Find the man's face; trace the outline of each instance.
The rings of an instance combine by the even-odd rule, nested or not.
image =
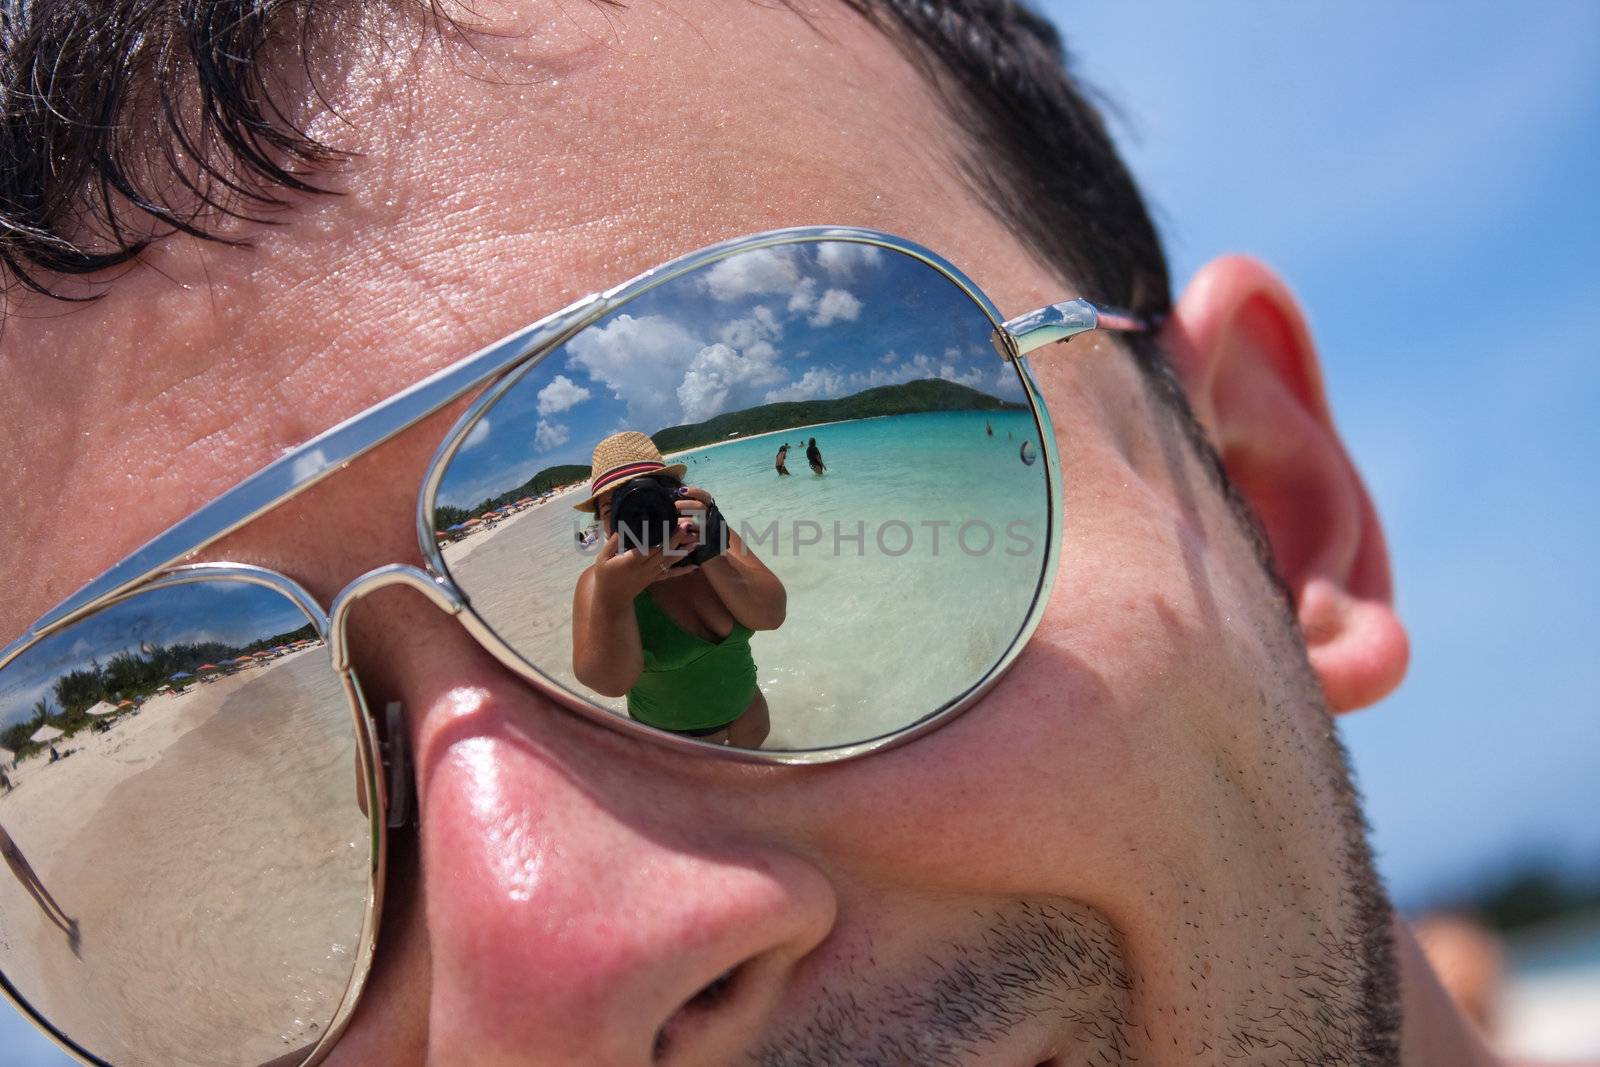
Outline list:
[[[357,663],[372,706],[403,701],[414,742],[421,829],[396,847],[378,963],[367,998],[331,1063],[1037,1063],[1320,1060],[1349,1056],[1367,1036],[1375,899],[1353,799],[1293,622],[1240,525],[1182,433],[1116,344],[1097,335],[1035,357],[1065,467],[1065,542],[1051,606],[1025,654],[977,708],[920,741],[855,763],[812,769],[753,767],[675,755],[581,721],[518,682],[433,607],[404,591],[378,594],[356,611]],[[325,179],[344,194],[295,204],[245,250],[170,239],[89,307],[29,306],[7,326],[0,451],[15,489],[0,521],[0,574],[38,576],[0,607],[4,639],[135,546],[292,446],[524,323],[674,255],[738,234],[796,224],[864,225],[939,249],[1013,315],[1073,294],[986,210],[960,177],[961,134],[895,46],[853,16],[826,7],[812,25],[763,4],[693,2],[615,11],[533,3],[483,15],[499,32],[470,49],[396,31],[317,71],[344,117],[318,119],[318,134],[362,153]],[[283,570],[324,601],[363,570],[391,561],[419,562],[411,522],[419,477],[453,410],[411,431],[203,554]],[[60,514],[115,515],[60,534]]]

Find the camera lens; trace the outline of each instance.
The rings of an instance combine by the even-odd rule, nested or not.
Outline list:
[[[625,551],[632,548],[652,549],[666,542],[679,517],[672,489],[658,479],[646,475],[626,482],[614,491],[612,499],[612,523],[620,539],[619,550]]]

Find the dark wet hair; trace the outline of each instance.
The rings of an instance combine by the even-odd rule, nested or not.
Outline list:
[[[220,241],[213,225],[219,216],[265,217],[289,195],[318,192],[317,172],[341,159],[341,151],[307,132],[305,89],[289,89],[296,59],[309,77],[315,48],[338,50],[371,0],[0,0],[0,285],[59,295],[64,276],[96,274],[132,261],[155,239],[175,231]],[[1166,259],[1141,197],[1107,135],[1100,115],[1070,72],[1060,37],[1046,20],[1014,0],[840,0],[892,37],[931,82],[968,139],[961,165],[970,185],[1024,243],[1092,298],[1153,314],[1165,311],[1169,297]]]

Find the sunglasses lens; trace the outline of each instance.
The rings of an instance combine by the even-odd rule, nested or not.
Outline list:
[[[51,634],[0,669],[0,758],[7,777],[0,787],[0,972],[14,995],[84,1055],[116,1065],[254,1065],[300,1062],[332,1024],[357,969],[371,897],[373,831],[357,800],[358,756],[354,717],[315,626],[294,600],[273,588],[242,580],[214,578],[149,588]]]
[[[1005,662],[1025,630],[1042,587],[1052,528],[1047,449],[1020,371],[996,353],[990,315],[954,281],[918,258],[877,245],[830,240],[776,245],[734,254],[661,283],[590,326],[493,393],[441,473],[432,505],[440,556],[479,618],[529,666],[582,700],[664,730],[773,752],[845,747],[900,732],[960,700]]]

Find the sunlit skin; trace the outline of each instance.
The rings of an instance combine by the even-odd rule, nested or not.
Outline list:
[[[1166,331],[1172,360],[1207,432],[1261,519],[1294,604],[1287,610],[1201,460],[1114,341],[1100,334],[1038,353],[1035,364],[1065,464],[1065,540],[1051,605],[1027,652],[974,710],[920,741],[858,762],[813,769],[759,767],[674,754],[578,719],[521,684],[432,606],[404,590],[379,593],[356,609],[356,662],[373,707],[403,701],[414,743],[421,827],[396,841],[377,968],[335,1064],[696,1064],[791,1061],[842,996],[862,1006],[854,1048],[905,1061],[1015,1065],[1138,1062],[1284,1062],[1283,1006],[1313,1010],[1296,969],[1353,922],[1348,800],[1329,740],[1330,712],[1367,706],[1398,685],[1407,659],[1377,520],[1331,423],[1311,342],[1293,297],[1262,265],[1230,257],[1190,282]],[[0,636],[6,638],[131,549],[292,446],[468,352],[582,295],[714,240],[779,226],[823,223],[879,227],[941,251],[1013,315],[1075,294],[986,210],[958,176],[959,139],[919,76],[878,32],[825,5],[812,28],[780,7],[715,0],[602,12],[583,4],[478,4],[470,17],[497,30],[470,50],[396,30],[320,73],[342,116],[317,119],[320,134],[361,153],[323,178],[345,195],[297,202],[242,250],[170,238],[86,307],[21,300],[5,329],[0,451],[12,491],[0,518]],[[455,410],[431,419],[202,555],[282,569],[324,602],[368,567],[420,560],[412,522],[419,477]],[[1081,966],[1040,1011],[959,1042],[906,997],[962,967],[992,970],[1033,934],[1066,944]],[[1408,1064],[1488,1062],[1406,940],[1400,941]]]

